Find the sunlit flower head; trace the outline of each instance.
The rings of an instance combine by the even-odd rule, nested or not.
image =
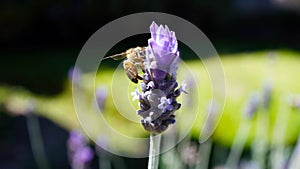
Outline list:
[[[175,76],[176,75],[177,65],[179,57],[178,45],[177,40],[175,34],[175,32],[168,30],[170,29],[166,26],[161,26],[163,25],[158,26],[155,22],[153,22],[150,27],[151,37],[148,41],[148,45],[146,54],[146,64],[145,64],[148,69],[159,69],[164,71],[173,76]]]
[[[155,133],[160,133],[166,130],[170,124],[175,124],[175,111],[181,107],[181,104],[176,101],[176,99],[182,92],[186,93],[186,85],[178,86],[176,79],[176,72],[179,58],[179,54],[177,40],[174,32],[169,30],[168,26],[157,25],[154,21],[150,27],[151,37],[148,41],[146,56],[144,63],[145,70],[144,68],[143,82],[140,84],[142,92],[137,91],[133,92],[133,99],[138,99],[140,108],[137,112],[142,118],[141,123],[146,130]]]

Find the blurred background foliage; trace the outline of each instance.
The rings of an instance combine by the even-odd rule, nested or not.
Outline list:
[[[262,92],[265,83],[271,83],[272,91],[269,113],[270,128],[268,134],[269,143],[273,141],[273,130],[276,126],[276,120],[283,104],[289,105],[288,96],[300,93],[299,82],[297,74],[300,70],[299,54],[300,46],[300,7],[299,2],[291,0],[234,0],[212,1],[207,0],[177,1],[163,1],[113,0],[107,1],[59,0],[53,1],[1,0],[0,5],[0,110],[0,158],[0,168],[36,168],[29,144],[29,135],[26,130],[26,118],[17,115],[23,115],[30,110],[39,115],[42,135],[45,141],[45,145],[52,167],[61,168],[68,168],[65,143],[69,130],[80,127],[73,107],[71,87],[68,77],[69,70],[74,65],[79,52],[87,39],[102,26],[113,20],[126,15],[138,12],[153,11],[169,13],[182,17],[199,27],[211,41],[220,55],[224,68],[226,80],[226,101],[222,118],[212,138],[216,147],[227,152],[241,123],[248,123],[251,127],[247,143],[248,146],[255,137],[257,117],[249,120],[243,118],[242,112],[248,97],[252,91]],[[200,94],[199,113],[205,112],[207,102],[211,99],[209,81],[206,71],[201,62],[188,47],[180,43],[181,56],[195,74],[200,76],[198,89]],[[140,125],[127,125],[127,121],[119,115],[110,96],[107,101],[104,116],[118,127],[117,129],[131,136],[147,136]],[[286,106],[284,110],[289,113],[284,141],[285,145],[293,146],[296,142],[300,128],[300,117],[299,110]],[[121,52],[131,47],[146,45],[149,35],[140,35],[123,40],[110,50],[108,55]],[[112,75],[116,67],[120,62],[107,61],[102,63],[97,76],[97,85],[105,85],[110,84]],[[198,138],[200,130],[199,126],[195,125],[191,134],[194,141]],[[93,95],[93,89],[83,85],[85,92],[89,95]],[[223,162],[221,152],[216,161],[212,160],[213,165]],[[119,148],[127,152],[130,144],[124,143]],[[84,81],[89,81],[92,75],[87,74],[83,75]],[[131,159],[126,159],[129,167],[134,163]],[[97,126],[97,121],[91,116],[92,124]],[[197,122],[204,121],[198,114]],[[145,168],[145,161],[141,161],[141,166]],[[59,156],[53,150],[60,150]],[[120,144],[117,139],[113,144]],[[95,130],[95,137],[99,131]],[[120,72],[122,77],[124,72]]]

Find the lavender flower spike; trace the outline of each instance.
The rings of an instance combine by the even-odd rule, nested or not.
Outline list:
[[[144,70],[143,81],[140,85],[142,89],[141,93],[135,91],[135,98],[138,98],[140,107],[141,109],[136,112],[143,118],[141,122],[145,130],[158,134],[166,130],[170,124],[175,124],[175,111],[179,109],[181,105],[175,100],[181,93],[186,86],[178,87],[176,80],[176,73],[179,56],[178,46],[175,34],[174,32],[169,30],[168,26],[157,25],[154,21],[150,27],[151,37],[148,41],[148,45],[146,49],[146,56],[144,62]]]
[[[68,154],[71,166],[72,169],[86,169],[88,168],[88,164],[92,159],[94,155],[94,154],[91,148],[87,145],[87,141],[85,137],[78,131],[74,131],[76,130],[72,131],[71,130],[70,135],[67,143],[68,149]]]

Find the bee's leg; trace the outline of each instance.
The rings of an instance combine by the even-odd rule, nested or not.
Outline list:
[[[145,69],[141,59],[139,62],[135,63],[140,70],[142,70],[143,73],[145,73]]]
[[[123,62],[123,66],[125,70],[126,74],[131,81],[135,83],[138,83],[138,79],[137,75],[138,77],[137,73],[137,69],[130,61],[126,60]]]
[[[145,71],[139,63],[133,63],[137,66],[134,66],[130,67],[134,70],[132,71],[135,72],[135,75],[138,80],[143,80],[143,77],[138,75],[138,69],[141,69],[144,74],[145,72]]]
[[[134,71],[130,69],[128,69],[126,73],[128,77],[132,82],[137,83],[138,83],[138,77],[136,76],[138,76],[135,71]]]
[[[141,76],[137,74],[137,79],[142,80],[143,80],[143,76],[142,78]]]

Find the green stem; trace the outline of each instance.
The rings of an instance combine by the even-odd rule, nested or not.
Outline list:
[[[283,168],[282,160],[284,160],[285,151],[285,147],[284,145],[286,137],[286,132],[288,124],[288,121],[290,113],[290,106],[285,103],[285,99],[286,98],[282,99],[281,100],[278,111],[276,117],[275,124],[273,128],[273,135],[271,141],[271,147],[269,161],[270,159],[269,165],[270,163],[270,168],[274,169],[279,168]]]
[[[234,140],[232,144],[232,147],[227,160],[226,167],[224,168],[233,169],[237,169],[243,150],[250,132],[251,127],[250,123],[246,122],[242,122],[238,130]]]
[[[195,169],[208,169],[209,166],[210,152],[211,154],[212,142],[210,139],[205,142],[201,144],[200,142],[200,146],[198,152],[198,156],[201,157],[200,162],[196,165]]]
[[[158,169],[159,159],[160,145],[161,139],[161,135],[155,135],[154,133],[150,133],[150,143],[149,154],[148,169]]]
[[[111,162],[110,160],[105,153],[101,153],[101,152],[100,150],[96,150],[96,151],[98,158],[98,162],[99,168],[103,169],[101,168],[107,169],[111,169]]]
[[[34,114],[30,114],[26,115],[27,126],[29,137],[30,142],[33,154],[36,162],[38,166],[38,168],[43,169],[50,169],[50,165],[49,164],[46,155],[42,138],[40,129],[39,120]]]
[[[113,168],[118,169],[126,169],[126,165],[124,159],[122,157],[114,156],[112,160],[112,162]]]
[[[299,168],[300,164],[299,158],[300,154],[300,135],[299,135],[297,144],[296,145],[292,154],[288,165],[288,169],[294,169]]]
[[[256,137],[252,145],[253,151],[253,155],[252,153],[253,158],[258,164],[260,168],[266,168],[265,165],[265,160],[268,146],[267,141],[268,141],[269,127],[270,123],[269,116],[269,112],[266,110],[262,110],[262,111],[257,113],[256,132]]]

